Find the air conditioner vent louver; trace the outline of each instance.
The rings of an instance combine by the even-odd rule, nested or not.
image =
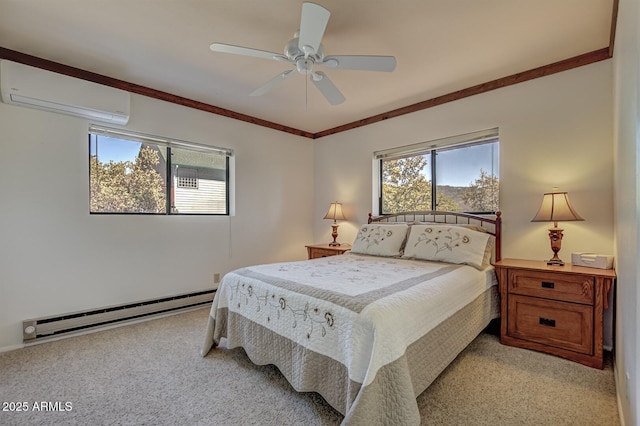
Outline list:
[[[130,109],[130,94],[126,91],[110,87],[6,60],[0,60],[0,93],[4,103],[44,110],[87,118],[91,120],[115,124],[126,125],[129,119]]]

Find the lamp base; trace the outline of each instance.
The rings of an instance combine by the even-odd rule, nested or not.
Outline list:
[[[332,226],[332,233],[333,241],[329,243],[329,246],[340,246],[340,242],[339,244],[336,240],[338,236],[338,231],[337,233],[338,226],[339,226],[335,220],[334,219],[334,223],[330,226]]]
[[[563,266],[564,262],[558,257],[558,252],[560,251],[562,238],[563,238],[563,229],[557,228],[557,223],[555,228],[549,229],[549,233],[551,248],[553,252],[553,257],[546,263],[549,265]]]
[[[558,258],[553,258],[548,261],[547,262],[548,265],[563,266],[566,264],[560,259]]]

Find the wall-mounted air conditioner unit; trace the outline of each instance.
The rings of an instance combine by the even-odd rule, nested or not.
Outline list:
[[[91,120],[123,125],[128,123],[130,111],[130,94],[126,91],[75,78],[14,62],[6,60],[0,60],[0,93],[4,103],[40,109],[87,118]]]

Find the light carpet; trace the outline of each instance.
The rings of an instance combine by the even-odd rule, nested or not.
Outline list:
[[[204,359],[199,353],[204,337],[208,308],[87,335],[32,346],[0,354],[0,425],[339,425],[342,417],[316,393],[296,393],[275,367],[253,365],[242,350],[215,349]],[[441,375],[417,400],[424,425],[619,425],[612,363],[609,355],[604,370],[597,370],[556,357],[501,345],[496,334],[482,333]],[[15,411],[19,406],[27,411]]]

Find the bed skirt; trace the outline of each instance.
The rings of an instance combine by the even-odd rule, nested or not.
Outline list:
[[[274,364],[297,392],[318,392],[330,405],[345,416],[343,425],[376,425],[419,424],[420,420],[416,399],[488,324],[493,319],[499,317],[500,301],[497,286],[493,286],[408,347],[404,355],[381,368],[372,382],[363,389],[360,383],[350,380],[345,366],[331,358],[310,350],[260,325],[224,308],[216,313],[217,321],[209,317],[202,353],[203,357],[225,337],[228,348],[242,347],[254,364],[261,365]]]

